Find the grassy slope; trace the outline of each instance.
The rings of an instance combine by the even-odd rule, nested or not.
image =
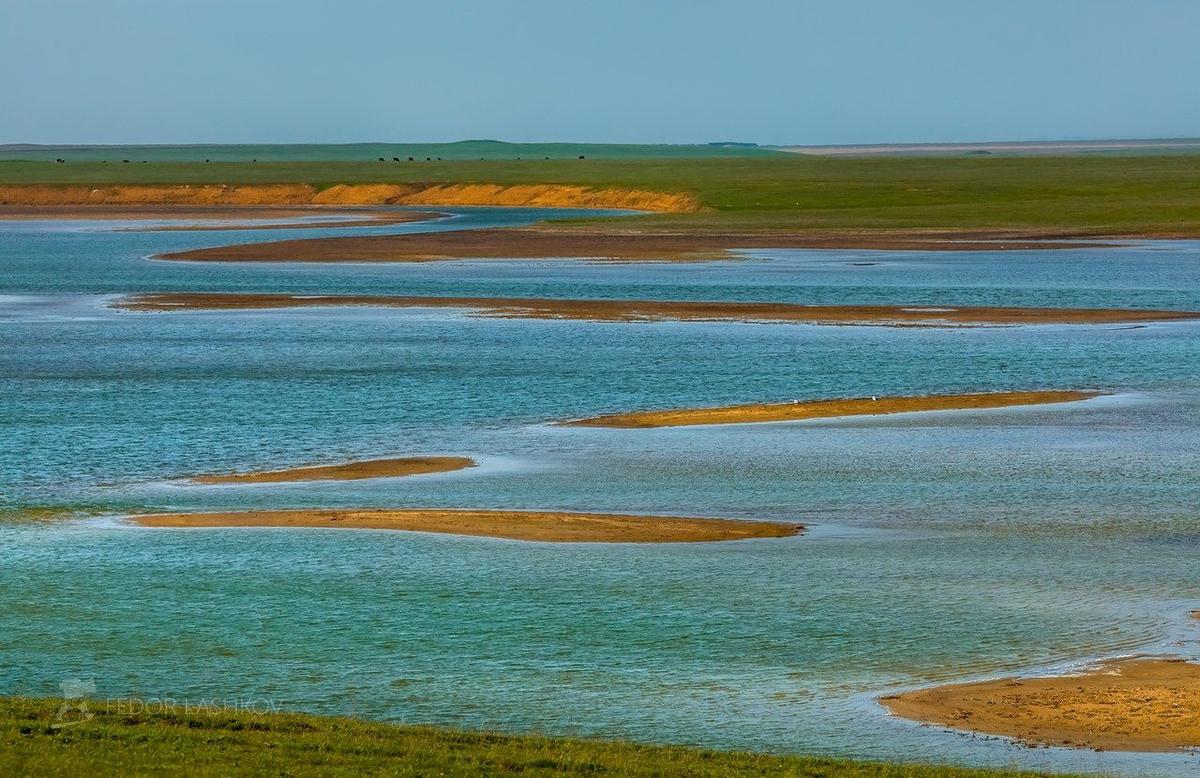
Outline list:
[[[88,703],[96,718],[59,729],[51,728],[60,700],[0,698],[0,775],[81,775],[182,774],[198,776],[253,775],[470,775],[512,773],[534,776],[581,774],[727,776],[837,776],[841,778],[996,778],[1017,773],[735,753],[611,742],[486,734],[291,714],[168,711],[145,714],[97,702]]]
[[[833,159],[796,156],[724,159],[563,160],[388,163],[309,162],[295,163],[158,163],[136,164],[0,162],[0,184],[241,183],[305,182],[324,187],[336,183],[401,182],[565,183],[695,193],[709,209],[702,213],[645,217],[636,221],[640,228],[773,230],[845,229],[1002,228],[1136,234],[1200,233],[1200,155],[1101,157],[1076,155],[1055,157],[955,158],[867,158]]]

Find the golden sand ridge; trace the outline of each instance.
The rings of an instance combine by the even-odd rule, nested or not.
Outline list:
[[[273,483],[318,480],[355,480],[448,472],[477,466],[476,461],[465,457],[407,457],[364,460],[340,464],[300,467],[279,470],[192,476],[188,480],[204,484],[222,484]]]
[[[796,523],[748,521],[714,518],[672,517],[548,511],[457,510],[444,509],[300,509],[292,510],[208,513],[181,513],[134,516],[131,520],[142,526],[188,528],[252,527],[387,529],[546,542],[630,543],[704,542],[787,537],[803,533],[804,527]]]
[[[881,698],[881,703],[895,715],[956,729],[1005,736],[1029,744],[1128,751],[1168,751],[1200,747],[1200,666],[1178,659],[1153,657],[1111,661],[1081,675],[1028,678],[1005,678],[974,683],[945,685]]]
[[[1100,396],[1099,392],[1046,390],[919,396],[853,398],[737,405],[718,407],[643,411],[615,414],[561,422],[565,426],[628,428],[649,428],[700,425],[757,423],[843,417],[847,416],[895,414],[922,411],[980,409],[1073,402]]]
[[[443,297],[367,295],[303,295],[240,293],[180,293],[137,294],[117,300],[112,306],[124,310],[145,311],[266,309],[343,306],[464,309],[497,318],[563,319],[623,322],[677,321],[727,321],[848,325],[910,326],[984,326],[989,325],[1138,323],[1200,319],[1200,312],[1169,310],[988,307],[845,305],[807,305],[787,303],[627,300],[585,300],[534,298]]]

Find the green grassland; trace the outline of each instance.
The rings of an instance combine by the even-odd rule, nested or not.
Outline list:
[[[60,699],[0,698],[0,773],[7,776],[156,775],[224,776],[228,775],[357,776],[366,774],[467,776],[521,773],[528,776],[597,775],[646,776],[788,776],[854,778],[995,778],[1033,775],[1024,773],[727,752],[620,742],[503,735],[395,725],[309,715],[212,709],[190,710],[124,702],[88,702],[88,720],[75,710],[59,718]]]
[[[827,158],[793,155],[729,158],[677,158],[398,162],[121,163],[0,161],[0,184],[38,183],[57,184],[233,184],[301,182],[323,187],[339,183],[409,183],[478,182],[503,184],[554,183],[695,193],[706,209],[700,213],[638,217],[638,227],[689,230],[851,230],[1000,229],[1101,234],[1200,236],[1200,155],[1178,155],[913,158],[909,157]]]

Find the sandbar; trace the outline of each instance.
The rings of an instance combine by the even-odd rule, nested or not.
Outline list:
[[[1085,324],[1130,323],[1200,319],[1200,312],[1170,310],[914,306],[823,306],[786,303],[626,300],[582,300],[537,298],[437,297],[366,295],[302,295],[239,293],[159,293],[128,296],[112,304],[115,308],[132,311],[221,310],[347,306],[468,309],[482,315],[501,318],[558,319],[623,322],[678,321],[743,321],[840,325],[921,326],[927,327],[1038,324]]]
[[[408,457],[365,460],[333,465],[310,466],[278,470],[192,476],[188,480],[206,484],[272,483],[320,480],[355,480],[448,472],[476,466],[476,461],[465,457]]]
[[[161,254],[158,259],[198,261],[278,262],[422,262],[464,259],[521,259],[574,258],[632,261],[690,261],[728,258],[735,249],[782,249],[786,248],[973,251],[986,250],[1092,248],[1102,245],[1047,237],[1009,237],[997,232],[833,233],[694,232],[676,233],[593,231],[525,228],[521,229],[485,229],[373,236],[351,236],[291,240],[204,248]]]
[[[1026,678],[1005,678],[974,683],[945,685],[881,698],[880,702],[895,715],[951,728],[1008,737],[1027,744],[1143,752],[1163,752],[1200,746],[1200,665],[1170,658],[1153,657],[1111,661],[1081,675]]]
[[[649,428],[700,425],[760,423],[850,416],[895,414],[921,411],[979,409],[1071,402],[1090,399],[1100,392],[1073,391],[1025,391],[942,395],[839,399],[734,405],[719,407],[642,411],[607,415],[563,422],[562,426],[576,426],[626,428]]]
[[[453,510],[443,509],[308,509],[292,510],[210,513],[182,513],[135,516],[130,518],[137,524],[152,527],[270,527],[388,529],[547,542],[632,543],[703,542],[788,537],[802,533],[805,527],[795,523],[748,521],[714,518],[672,517],[542,511]]]

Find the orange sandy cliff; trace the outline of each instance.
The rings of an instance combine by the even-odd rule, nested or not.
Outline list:
[[[492,205],[505,206],[607,208],[671,212],[699,210],[699,202],[692,195],[617,188],[594,189],[570,185],[506,185],[464,183],[460,184],[340,184],[321,190],[307,184],[221,185],[135,185],[91,187],[87,186],[11,185],[0,186],[0,205],[30,206],[99,205],[341,205]]]

